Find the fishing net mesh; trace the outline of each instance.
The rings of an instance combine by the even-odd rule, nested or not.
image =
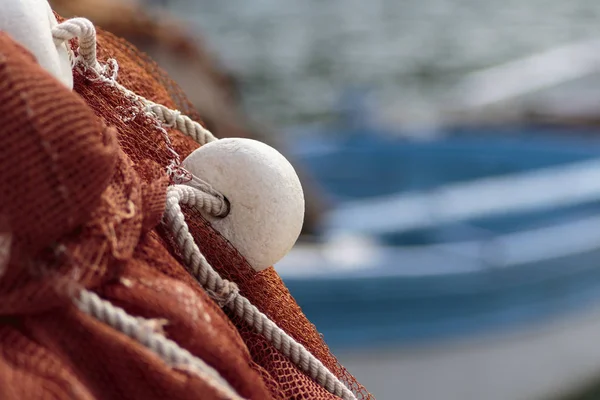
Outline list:
[[[167,181],[162,168],[148,157],[135,163],[119,145],[127,133],[123,122],[110,128],[97,117],[81,96],[66,89],[39,66],[33,58],[4,33],[0,33],[0,164],[0,211],[3,232],[11,235],[11,249],[0,282],[0,398],[4,400],[41,399],[143,399],[158,398],[191,399],[201,393],[205,399],[221,399],[222,395],[201,376],[178,365],[167,365],[138,343],[75,308],[71,299],[82,288],[93,290],[143,319],[150,329],[164,330],[165,334],[216,367],[243,397],[255,399],[273,398],[260,374],[264,372],[251,358],[234,326],[181,266],[157,237],[155,227],[163,214]],[[151,134],[152,130],[139,123],[138,135]],[[83,79],[77,77],[78,88]]]
[[[73,308],[71,298],[79,288],[90,289],[143,320],[149,328],[162,333],[214,367],[246,399],[331,399],[335,398],[303,373],[266,340],[233,315],[225,315],[184,268],[170,233],[159,224],[164,208],[168,180],[164,168],[173,161],[172,145],[182,159],[199,146],[176,129],[163,130],[133,102],[125,98],[116,88],[76,69],[74,79],[74,92],[70,92],[37,65],[32,57],[9,37],[0,32],[0,165],[4,172],[0,176],[0,233],[7,232],[12,238],[10,256],[0,282],[0,399],[55,398],[108,399],[187,398],[223,398],[199,375],[179,365],[167,365],[136,342]],[[184,209],[192,233],[208,261],[225,278],[237,283],[242,294],[309,350],[362,399],[373,398],[336,360],[313,325],[307,320],[273,268],[256,273],[243,258],[198,212]],[[184,93],[158,66],[125,41],[98,29],[98,57],[105,64],[110,57],[118,61],[118,81],[138,94],[200,120]]]

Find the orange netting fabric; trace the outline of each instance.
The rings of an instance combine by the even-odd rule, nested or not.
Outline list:
[[[188,208],[184,208],[188,225],[201,250],[211,265],[226,279],[236,282],[240,289],[241,293],[289,334],[302,344],[318,358],[362,399],[372,398],[368,392],[344,367],[339,364],[312,323],[306,318],[274,269],[270,268],[259,273],[255,272],[243,258],[200,214]],[[112,57],[119,62],[119,82],[134,92],[155,102],[190,112],[192,106],[187,99],[183,90],[162,71],[160,67],[122,39],[98,29],[98,52],[100,61]],[[261,337],[254,335],[242,321],[236,321],[236,325],[249,348],[256,362],[260,365],[267,363],[274,378],[284,383],[290,381],[290,375],[298,374],[297,368]],[[174,146],[183,159],[199,146],[198,144],[172,128],[169,133]],[[292,390],[287,394],[297,396],[296,390],[301,394],[303,386],[288,385]],[[308,379],[302,374],[295,379],[302,380]],[[313,383],[309,378],[307,384],[309,388]],[[137,141],[133,147],[139,147]],[[301,396],[294,398],[309,398]]]
[[[58,83],[37,66],[34,57],[0,31],[0,165],[2,169],[0,176],[0,214],[3,233],[11,236],[11,247],[1,264],[7,264],[0,281],[0,315],[20,312],[33,312],[66,301],[52,289],[60,282],[59,273],[41,281],[46,269],[52,269],[51,265],[33,262],[34,258],[44,258],[45,253],[62,251],[64,246],[58,246],[56,241],[86,221],[94,210],[102,207],[101,195],[112,178],[118,159],[115,131],[103,125],[80,98],[71,94],[57,97]],[[84,279],[94,281],[94,272],[90,268]],[[32,280],[32,276],[40,279]]]
[[[153,230],[163,214],[167,181],[161,168],[147,164],[143,177],[136,172],[133,161],[118,147],[114,129],[107,129],[80,96],[68,90],[39,66],[32,56],[5,34],[0,31],[0,168],[0,214],[13,241],[7,267],[0,279],[0,398],[4,400],[44,399],[140,399],[163,398],[187,400],[196,398],[223,399],[222,393],[202,376],[179,365],[169,365],[138,342],[78,310],[71,300],[81,288],[92,290],[125,306],[151,328],[177,339],[216,368],[243,397],[251,399],[273,398],[235,327],[178,262],[170,257]]]
[[[0,164],[7,173],[0,176],[0,212],[15,240],[8,269],[0,281],[0,399],[42,398],[53,393],[59,398],[105,399],[192,398],[200,392],[206,400],[221,397],[195,373],[166,365],[139,344],[68,305],[74,289],[89,288],[134,315],[144,318],[156,329],[214,367],[244,397],[254,399],[331,399],[336,398],[310,379],[262,337],[232,315],[227,317],[182,266],[169,234],[159,224],[164,209],[167,180],[164,169],[173,160],[164,130],[115,88],[75,72],[75,96],[37,66],[31,57],[6,35],[0,34],[0,105],[5,111],[0,117]],[[198,212],[186,209],[186,219],[195,238],[210,264],[225,278],[236,282],[245,296],[289,334],[305,346],[361,398],[373,398],[335,359],[312,324],[308,321],[272,267],[256,274],[239,254]],[[98,30],[98,58],[104,64],[109,57],[118,60],[119,82],[141,96],[196,117],[183,91],[155,65],[132,46],[108,33]],[[199,145],[176,130],[168,129],[168,138],[182,159]],[[78,202],[64,201],[60,192],[65,186]],[[63,173],[66,186],[57,185],[53,179]],[[24,175],[38,185],[19,185]],[[45,229],[32,230],[15,228],[37,224]],[[37,398],[25,390],[40,387]],[[38,101],[20,104],[17,100],[25,98]],[[31,131],[23,134],[22,125]]]

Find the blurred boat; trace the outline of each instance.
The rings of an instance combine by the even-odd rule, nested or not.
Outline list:
[[[517,121],[533,123],[542,123],[558,125],[599,126],[600,116],[597,105],[600,98],[597,88],[600,82],[600,39],[595,38],[575,42],[555,47],[498,65],[472,72],[464,76],[450,92],[442,112],[447,122],[471,123]]]
[[[439,398],[452,399],[533,399],[579,386],[583,378],[600,375],[600,350],[588,351],[590,342],[570,343],[584,337],[600,336],[600,324],[593,318],[591,327],[574,325],[538,342],[534,336],[544,337],[540,332],[515,339],[515,335],[538,330],[587,312],[600,313],[600,142],[557,130],[507,129],[482,134],[476,128],[451,131],[432,141],[412,141],[364,132],[338,137],[330,134],[298,145],[297,158],[302,159],[323,186],[330,191],[337,205],[324,220],[319,240],[298,245],[276,268],[309,318],[316,324],[330,345],[347,357],[342,359],[359,377],[381,389],[378,398],[394,399],[389,393],[402,393],[404,398],[419,399]],[[485,369],[488,379],[473,383],[458,372],[439,367],[440,360],[459,369]],[[498,382],[511,387],[492,396],[484,391],[499,387]],[[386,360],[387,369],[381,369],[373,355],[380,352]],[[359,372],[371,368],[379,372],[361,377]],[[415,379],[414,371],[427,374],[427,378]],[[482,346],[481,342],[496,334],[497,338]],[[411,353],[401,349],[422,349]],[[389,376],[385,383],[377,376]]]

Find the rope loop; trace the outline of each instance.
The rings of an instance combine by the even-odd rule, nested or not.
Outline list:
[[[201,145],[217,140],[213,134],[201,125],[177,110],[173,110],[139,96],[117,82],[118,66],[112,60],[107,67],[97,61],[96,46],[96,31],[92,22],[84,18],[73,18],[58,25],[52,31],[55,44],[59,45],[74,38],[79,38],[78,56],[75,62],[96,74],[98,80],[117,88],[124,96],[140,106],[146,112],[160,122],[157,126],[163,133],[168,147],[175,155],[167,170],[174,176],[173,183],[167,190],[166,210],[162,222],[169,228],[182,252],[184,263],[189,271],[220,306],[229,308],[269,341],[303,371],[328,391],[345,400],[356,400],[354,394],[308,350],[280,328],[241,294],[236,284],[222,278],[210,265],[196,244],[185,221],[180,204],[195,206],[215,216],[226,216],[230,208],[228,200],[208,184],[197,177],[190,177],[181,170],[179,156],[170,146],[170,140],[165,128],[174,127],[191,137]],[[140,341],[154,340],[145,344],[156,351],[168,350],[164,357],[182,357],[192,363],[197,363],[173,342],[165,338],[157,338],[146,332],[142,334],[125,312],[100,299],[94,293],[83,291],[76,301],[79,308]]]

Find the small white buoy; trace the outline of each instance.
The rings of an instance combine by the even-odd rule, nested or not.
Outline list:
[[[52,30],[58,23],[47,0],[0,0],[0,29],[6,32],[35,56],[39,64],[70,89],[73,89],[73,77],[67,43],[55,45],[52,34]]]
[[[218,218],[204,214],[214,228],[222,234],[246,259],[255,270],[259,271],[273,265],[285,256],[293,246],[298,238],[303,224],[305,206],[303,193],[300,181],[294,169],[285,157],[272,147],[256,140],[240,138],[226,138],[206,144],[189,155],[183,162],[183,167],[194,175],[208,183],[227,198],[230,204],[230,212],[225,218]]]

